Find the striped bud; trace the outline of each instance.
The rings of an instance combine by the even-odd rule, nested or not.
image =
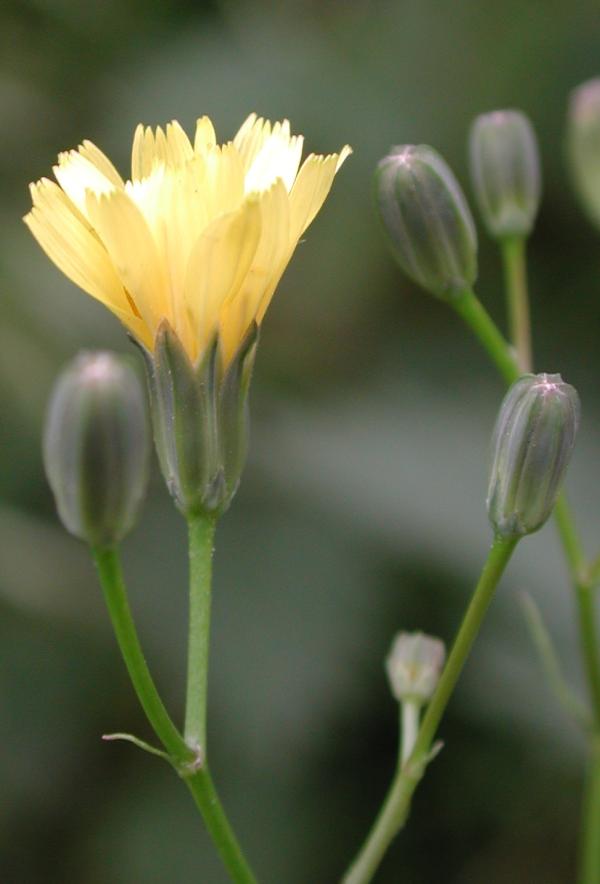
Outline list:
[[[85,352],[78,355],[61,373],[51,395],[45,428],[43,448],[45,469],[56,500],[59,515],[68,531],[96,547],[109,547],[119,542],[133,525],[146,490],[150,447],[150,438],[143,385],[128,361],[108,352]]]
[[[577,391],[562,380],[561,375],[542,374],[524,375],[511,386],[502,404],[494,432],[492,446],[493,455],[487,502],[488,514],[497,535],[516,538],[534,532],[543,526],[552,511],[572,453],[579,422],[580,406]]]
[[[430,147],[424,145],[414,146],[396,146],[379,164],[375,176],[377,208],[390,244],[400,266],[408,276],[430,293],[444,299],[451,299],[473,286],[477,275],[477,237],[472,217],[464,195],[455,177],[441,156]]]
[[[481,215],[490,235],[497,239],[526,236],[531,233],[540,202],[541,188],[540,162],[535,134],[529,119],[521,112],[514,110],[500,110],[478,116],[471,127],[469,143],[470,165],[472,184]]]

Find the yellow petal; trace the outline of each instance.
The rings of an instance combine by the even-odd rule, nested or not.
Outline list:
[[[132,181],[138,181],[150,175],[152,171],[155,156],[154,145],[154,135],[150,127],[145,127],[140,123],[136,128],[132,148]]]
[[[212,122],[208,116],[203,116],[197,120],[194,144],[194,151],[197,153],[204,153],[216,145],[216,134]]]
[[[162,317],[171,319],[165,274],[154,238],[140,210],[127,193],[113,189],[111,193],[100,195],[88,192],[87,203],[88,215],[111,259],[122,283],[133,300],[139,313],[154,335]]]
[[[213,337],[217,329],[219,313],[222,306],[227,300],[234,298],[248,273],[259,243],[261,228],[261,212],[258,199],[252,196],[237,211],[218,218],[207,227],[191,253],[187,266],[185,288],[185,297],[192,334],[198,348],[192,358],[197,358]]]
[[[45,178],[36,184],[31,185],[33,208],[24,220],[43,249],[64,274],[78,286],[113,310],[129,310],[127,299],[121,283],[106,251],[97,238],[72,210],[68,199],[57,185]]]
[[[271,134],[264,142],[247,172],[245,180],[245,188],[247,193],[253,190],[265,190],[278,178],[282,178],[289,193],[291,189],[297,173],[301,157],[303,145],[303,138],[299,136],[290,137],[289,123],[286,119],[283,123],[276,123]]]
[[[88,190],[98,194],[107,193],[114,189],[115,185],[93,162],[78,151],[72,150],[60,154],[58,164],[52,168],[56,178],[63,190],[83,215],[87,217],[86,194]]]
[[[302,165],[290,194],[290,213],[291,217],[290,228],[291,244],[294,245],[315,217],[325,200],[331,188],[335,174],[352,151],[347,145],[340,153],[324,156],[311,154]]]
[[[98,147],[88,140],[84,140],[82,145],[78,148],[80,155],[93,164],[115,187],[124,188],[124,181],[115,167],[109,159]]]
[[[208,218],[212,219],[220,215],[236,210],[241,204],[244,197],[244,175],[243,166],[238,151],[231,142],[220,147],[215,147],[206,154],[206,191],[205,195]]]
[[[272,187],[258,196],[261,220],[261,235],[254,259],[250,268],[236,295],[231,298],[225,303],[221,312],[220,325],[223,346],[226,362],[230,360],[252,320],[261,321],[266,306],[262,309],[262,304],[266,296],[270,296],[286,265],[289,253],[289,198],[282,180],[278,179]]]
[[[258,117],[253,112],[245,121],[234,138],[233,142],[240,156],[245,170],[249,170],[255,158],[261,149],[265,141],[271,133],[271,123],[267,120]]]
[[[183,165],[193,157],[194,151],[187,135],[181,126],[177,121],[173,121],[166,126],[166,142],[167,164],[171,167],[175,167]]]

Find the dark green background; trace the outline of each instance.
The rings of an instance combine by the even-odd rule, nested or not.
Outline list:
[[[67,281],[47,261],[19,219],[29,209],[27,182],[49,173],[57,152],[91,138],[126,172],[133,126],[178,118],[190,132],[197,116],[207,112],[227,140],[251,109],[275,119],[287,116],[315,152],[355,147],[326,205],[300,245],[265,322],[253,388],[253,434],[249,463],[240,492],[218,532],[210,709],[210,748],[217,782],[263,884],[333,884],[360,842],[383,795],[395,764],[396,715],[381,665],[396,629],[418,627],[450,640],[490,541],[484,506],[488,438],[503,388],[478,347],[445,307],[407,284],[384,249],[371,206],[371,170],[392,143],[427,142],[443,152],[467,188],[465,145],[469,122],[479,112],[513,105],[529,113],[539,134],[544,169],[544,202],[529,252],[537,368],[561,373],[581,390],[584,420],[568,486],[590,551],[598,547],[600,240],[572,196],[563,150],[567,94],[579,82],[600,72],[600,18],[596,2],[462,2],[176,2],[172,0],[8,0],[0,9],[0,878],[7,884],[221,884],[226,880],[185,790],[162,763],[126,745],[102,744],[100,734],[123,729],[150,737],[119,659],[87,553],[57,522],[38,453],[44,406],[55,372],[82,347],[132,350],[115,319]],[[524,626],[518,594],[529,590],[541,608],[572,682],[584,692],[565,569],[550,525],[519,548],[442,727],[445,747],[418,792],[410,824],[383,864],[377,884],[569,884],[574,878],[583,758],[582,742],[544,682]],[[148,656],[174,712],[181,714],[185,654],[186,574],[184,526],[171,504],[155,467],[144,518],[123,547],[132,598]],[[491,313],[503,321],[499,256],[482,233],[479,292]]]

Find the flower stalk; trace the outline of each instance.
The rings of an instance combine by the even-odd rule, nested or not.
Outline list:
[[[398,768],[386,799],[359,854],[342,880],[342,884],[368,884],[372,879],[387,849],[407,820],[413,795],[432,756],[432,745],[439,725],[500,580],[518,542],[518,538],[505,538],[497,537],[494,541],[436,689],[426,711],[415,742],[408,758],[400,757]]]
[[[532,354],[530,312],[527,285],[526,262],[526,241],[524,237],[510,237],[501,241],[501,250],[504,268],[505,284],[511,341],[515,350],[518,368],[523,373],[531,372],[533,364]]]
[[[245,858],[229,823],[211,778],[204,745],[192,746],[181,734],[169,715],[161,699],[145,659],[129,605],[117,548],[91,548],[117,641],[134,689],[149,722],[165,749],[169,760],[184,780],[201,812],[208,831],[234,884],[256,884],[256,880]],[[210,525],[205,525],[203,530],[198,529],[198,537],[203,542],[193,545],[199,557],[194,567],[195,585],[201,588],[204,596],[210,588],[210,558],[212,554],[212,534]],[[206,694],[194,692],[193,715],[192,719],[193,731],[203,726]],[[200,665],[193,670],[205,677],[205,657],[198,654]],[[194,637],[196,650],[204,650],[202,635]],[[204,623],[200,604],[200,616],[196,620],[199,633]],[[202,681],[196,677],[193,683],[202,686]],[[205,643],[209,637],[206,629]]]
[[[190,580],[189,593],[189,618],[188,667],[186,697],[185,728],[184,732],[186,743],[201,753],[206,753],[206,731],[211,598],[212,558],[216,520],[213,515],[201,513],[188,518]]]

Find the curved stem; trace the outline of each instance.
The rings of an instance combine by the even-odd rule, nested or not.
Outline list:
[[[117,641],[135,691],[147,717],[155,732],[175,764],[184,766],[194,761],[194,753],[185,742],[170,717],[159,695],[147,665],[139,640],[129,605],[118,552],[115,548],[92,548],[92,553],[98,572],[102,588]]]
[[[521,374],[515,362],[512,352],[505,339],[475,294],[469,290],[465,290],[451,303],[454,308],[473,331],[507,383],[511,385]]]
[[[501,244],[502,259],[503,259],[511,341],[515,349],[518,366],[522,373],[532,372],[532,364],[531,328],[527,284],[526,259],[526,240],[522,237],[506,238]]]
[[[190,583],[189,584],[189,619],[188,664],[185,723],[185,737],[187,744],[206,751],[206,727],[210,626],[212,563],[214,535],[216,526],[216,517],[212,515],[198,514],[188,517]]]
[[[407,819],[413,794],[431,757],[432,742],[474,641],[478,633],[498,583],[517,544],[517,539],[496,538],[492,546],[439,682],[426,712],[410,756],[398,769],[389,792],[378,816],[358,856],[343,879],[343,884],[368,884],[375,873],[388,847]]]

